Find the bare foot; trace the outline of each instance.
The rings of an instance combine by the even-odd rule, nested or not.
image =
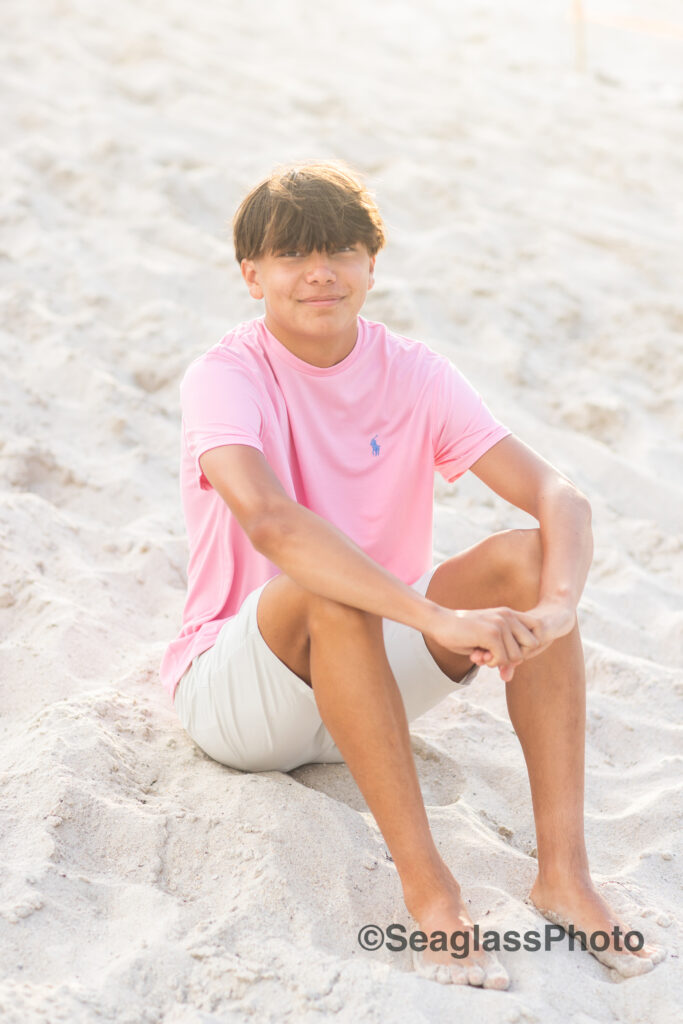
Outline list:
[[[473,923],[461,898],[458,883],[449,887],[449,891],[422,901],[406,901],[406,905],[431,944],[432,932],[444,932],[446,950],[432,950],[429,944],[425,950],[413,953],[413,962],[415,969],[421,976],[446,984],[471,985],[494,989],[507,989],[509,985],[509,976],[500,962],[491,952],[473,949]],[[451,942],[452,932],[463,933],[456,937],[455,946]],[[454,952],[468,954],[465,956],[453,956]]]
[[[631,930],[617,915],[598,892],[591,880],[554,885],[542,882],[538,876],[531,890],[529,902],[547,919],[568,931],[572,928],[577,932],[584,932],[589,943],[586,947],[598,960],[624,977],[633,977],[651,971],[666,955],[664,948],[653,944],[646,944],[638,951],[629,951],[624,942],[624,935]],[[605,950],[594,950],[590,944],[590,936],[597,932],[605,932],[609,937],[609,944]],[[615,926],[620,929],[619,943],[622,950],[616,949],[613,933]]]

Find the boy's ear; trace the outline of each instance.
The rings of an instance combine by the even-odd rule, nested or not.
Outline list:
[[[375,266],[376,256],[372,256],[370,259],[369,270],[369,276],[368,291],[372,288],[375,282],[374,271]]]
[[[242,259],[240,266],[242,275],[247,285],[250,295],[256,299],[261,299],[265,296],[260,282],[257,268],[253,260],[246,259]]]

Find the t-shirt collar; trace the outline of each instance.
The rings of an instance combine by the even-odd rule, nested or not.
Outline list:
[[[265,315],[257,319],[261,326],[263,339],[269,352],[277,358],[299,372],[318,377],[332,376],[344,372],[357,361],[365,339],[366,325],[364,318],[357,316],[358,333],[354,347],[343,360],[329,367],[319,367],[302,360],[281,343],[265,325]]]

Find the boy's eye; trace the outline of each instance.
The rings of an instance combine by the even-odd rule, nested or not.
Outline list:
[[[307,254],[298,250],[291,250],[289,251],[284,251],[277,254],[279,258],[293,258],[302,257]],[[330,251],[334,254],[335,253],[351,252],[355,251],[355,245],[348,245],[346,246],[340,246]]]

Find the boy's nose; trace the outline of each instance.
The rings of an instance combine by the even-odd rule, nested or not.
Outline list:
[[[325,253],[312,252],[310,258],[310,263],[306,270],[306,277],[309,282],[321,282],[334,280],[334,273],[328,255]]]

